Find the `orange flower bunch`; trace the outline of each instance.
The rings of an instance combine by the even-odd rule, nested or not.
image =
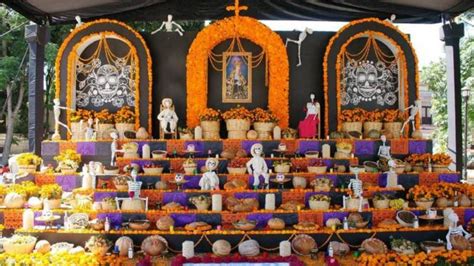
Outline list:
[[[387,265],[391,266],[400,265],[449,265],[470,265],[474,259],[472,250],[459,251],[453,250],[451,251],[434,251],[430,253],[420,252],[414,255],[399,254],[392,251],[387,253],[379,254],[372,254],[364,253],[357,259],[358,265]]]
[[[265,110],[261,108],[257,108],[253,110],[252,111],[252,112],[254,119],[255,122],[271,122],[276,123],[280,120],[269,110]]]
[[[365,120],[367,111],[363,110],[365,109],[358,108],[354,108],[356,109],[348,109],[341,111],[340,116],[341,117],[339,117],[342,122],[364,122]]]
[[[383,122],[403,122],[404,120],[403,112],[397,109],[387,109],[381,112],[383,112]]]
[[[440,182],[442,183],[437,183],[433,185],[432,184],[433,194],[438,198],[444,197],[447,198],[453,198],[457,192],[459,193],[464,191],[465,189],[463,185],[463,184]]]
[[[436,153],[431,156],[431,160],[433,164],[442,165],[450,165],[452,161],[451,157],[448,155],[444,153]]]
[[[221,117],[221,112],[222,111],[211,108],[206,108],[200,113],[199,117],[200,121],[219,121]]]
[[[225,120],[234,119],[242,119],[246,120],[253,121],[254,118],[252,112],[247,109],[246,108],[241,106],[237,106],[237,107],[231,109],[227,111],[222,114],[222,118]]]
[[[432,200],[436,197],[435,195],[437,194],[431,186],[423,185],[415,185],[414,187],[410,188],[408,193],[407,195],[407,199],[418,200]]]
[[[125,106],[121,108],[115,113],[114,118],[116,123],[135,123],[135,119],[136,119],[134,111],[133,112],[129,106]]]
[[[102,109],[101,111],[95,113],[95,118],[99,120],[100,123],[114,123],[114,115],[109,113],[110,112],[106,109]]]
[[[77,110],[71,113],[70,120],[72,122],[79,122],[82,120],[86,121],[90,118],[93,118],[94,114],[94,111],[90,110],[82,109],[77,109]]]
[[[405,162],[412,164],[410,165],[423,164],[428,164],[431,159],[431,154],[427,153],[423,154],[412,154],[405,158]]]
[[[373,110],[375,111],[365,111],[365,121],[370,122],[380,122],[383,120],[384,116],[384,111],[380,111],[377,109]]]

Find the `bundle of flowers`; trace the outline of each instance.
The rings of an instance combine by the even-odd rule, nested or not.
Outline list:
[[[225,120],[234,119],[241,119],[251,121],[253,121],[254,118],[252,112],[247,109],[246,108],[241,106],[238,106],[234,108],[229,109],[231,110],[226,111],[222,114],[222,118]]]
[[[451,164],[452,160],[450,156],[444,153],[438,153],[431,155],[431,161],[433,164],[442,165],[446,166]]]
[[[383,122],[391,123],[392,122],[402,122],[404,121],[403,112],[402,112],[398,109],[387,109],[381,112],[383,112]]]
[[[128,106],[126,106],[121,108],[115,113],[114,117],[115,123],[135,123],[135,112]]]
[[[94,116],[94,111],[90,110],[81,109],[77,109],[77,110],[71,113],[70,117],[70,121],[73,122],[80,122],[81,120],[86,121],[90,118],[93,118]]]
[[[358,108],[354,108],[356,109],[350,109],[342,110],[339,116],[340,120],[343,122],[363,122],[367,119],[365,119],[367,111],[363,110],[365,109]]]
[[[95,113],[95,118],[101,123],[113,124],[114,122],[114,115],[109,113],[110,112],[106,109],[102,109],[101,111]]]
[[[81,162],[81,155],[79,154],[74,150],[70,149],[67,149],[63,151],[58,155],[54,157],[54,159],[58,164],[58,169],[60,169],[63,167],[69,168],[76,169],[79,167],[79,163]]]
[[[373,111],[365,111],[365,117],[364,121],[369,122],[382,122],[382,121],[384,117],[384,112],[377,109]]]
[[[7,187],[6,190],[5,194],[12,193],[14,192],[27,198],[34,196],[38,196],[40,188],[30,181],[26,181],[18,184],[14,184],[10,186]]]
[[[429,200],[433,200],[435,197],[437,193],[433,190],[431,186],[421,185],[415,185],[414,187],[410,188],[408,193],[407,195],[407,199],[411,199],[417,201]]]
[[[234,158],[236,159],[232,159],[228,164],[227,167],[236,168],[242,168],[246,167],[246,164],[248,160],[247,158]]]
[[[32,153],[22,153],[16,157],[16,161],[18,165],[23,166],[29,165],[33,165],[37,166],[41,164],[42,160],[41,157],[38,156]]]
[[[199,117],[200,121],[219,121],[221,117],[221,112],[222,111],[211,108],[206,108],[200,113]]]
[[[409,163],[412,165],[421,164],[426,165],[424,164],[428,164],[431,159],[431,154],[426,153],[424,154],[412,154],[405,158],[405,162]]]
[[[276,123],[280,120],[269,110],[265,110],[261,108],[257,108],[251,111],[253,116],[254,122],[269,122]]]
[[[57,184],[48,184],[41,186],[39,192],[41,198],[48,199],[61,199],[62,193],[63,191],[61,186]]]

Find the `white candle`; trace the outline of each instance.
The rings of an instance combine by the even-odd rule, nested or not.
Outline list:
[[[29,230],[33,229],[34,225],[34,214],[33,210],[29,209],[25,209],[23,212],[22,219],[23,229],[25,230]]]
[[[194,257],[194,242],[192,241],[187,240],[182,243],[182,253],[183,257],[187,258],[188,259]]]
[[[289,241],[285,240],[286,241],[281,241],[279,245],[280,256],[282,257],[286,257],[291,255],[291,243]]]
[[[270,193],[265,195],[265,210],[275,210],[275,194]]]
[[[144,144],[142,148],[142,157],[143,159],[147,159],[151,158],[151,154],[150,147],[148,144]]]
[[[212,211],[222,211],[222,195],[220,194],[213,194],[212,197]]]

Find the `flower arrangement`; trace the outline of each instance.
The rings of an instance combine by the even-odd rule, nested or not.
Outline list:
[[[225,120],[234,119],[241,119],[251,121],[253,121],[254,117],[253,118],[253,113],[244,107],[238,106],[234,108],[229,109],[231,110],[226,111],[222,114],[222,118]]]
[[[30,181],[26,181],[18,184],[14,184],[6,188],[6,193],[4,194],[12,193],[16,193],[23,196],[27,198],[34,196],[38,196],[40,188]]]
[[[315,194],[311,196],[310,195],[309,201],[323,201],[330,202],[331,200],[332,199],[328,196],[323,194]]]
[[[430,186],[422,185],[415,185],[414,187],[410,188],[408,193],[407,195],[407,199],[411,199],[417,201],[429,201],[434,200],[436,192],[434,192],[432,188]]]
[[[135,123],[135,112],[131,110],[132,109],[128,106],[124,106],[117,111],[114,116],[115,123]]]
[[[112,245],[112,243],[105,237],[101,235],[97,235],[99,236],[92,236],[85,244],[85,248],[93,253],[97,255],[105,255],[105,253]]]
[[[358,108],[354,108],[356,109],[350,109],[342,110],[339,117],[342,122],[364,122],[365,120],[367,111],[363,110],[365,109]]]
[[[274,161],[273,162],[273,167],[282,166],[291,166],[291,161],[283,160],[276,160]]]
[[[394,122],[403,122],[404,120],[403,114],[400,110],[396,109],[387,109],[381,112],[383,112],[383,122],[391,123]]]
[[[269,110],[265,110],[261,108],[257,108],[251,111],[252,113],[254,122],[263,122],[278,123],[279,120],[277,116],[276,116]]]
[[[93,118],[94,116],[94,111],[90,110],[82,109],[77,109],[76,111],[72,112],[71,111],[70,120],[72,122],[79,122],[82,120],[86,121],[90,118]]]
[[[411,165],[424,164],[422,165],[428,164],[431,159],[431,155],[427,153],[423,154],[412,154],[405,158],[405,162],[410,163]]]
[[[63,151],[58,155],[54,157],[54,159],[58,164],[57,170],[61,170],[59,169],[64,168],[77,169],[79,166],[80,161],[81,163],[81,155],[79,154],[74,150],[71,149],[67,149]]]
[[[16,159],[17,164],[21,166],[33,165],[37,166],[41,164],[42,160],[41,157],[38,156],[32,153],[23,153],[19,155],[18,155]]]
[[[452,160],[450,156],[444,153],[436,153],[431,156],[431,162],[434,164],[440,165],[447,166],[451,164]]]
[[[61,199],[62,193],[63,191],[61,186],[57,184],[48,184],[40,187],[39,193],[41,198],[48,199]]]
[[[200,121],[219,121],[221,117],[221,112],[222,111],[211,108],[206,108],[200,113],[199,118]]]
[[[364,111],[365,113],[365,117],[364,121],[369,122],[382,122],[384,117],[384,112],[377,109],[373,110],[375,111]]]
[[[109,113],[110,112],[106,109],[102,109],[101,111],[95,113],[95,117],[100,123],[113,124],[114,122],[114,115]]]

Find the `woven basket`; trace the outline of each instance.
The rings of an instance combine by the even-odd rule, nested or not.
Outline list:
[[[323,174],[326,173],[327,169],[327,166],[308,166],[307,168],[309,173],[319,174]]]
[[[231,174],[245,174],[246,172],[246,168],[244,167],[227,167],[227,169],[230,175]]]
[[[391,135],[392,138],[400,138],[400,131],[402,127],[402,123],[400,122],[385,122],[383,125],[384,130],[390,133],[390,134],[387,135]]]
[[[163,173],[163,167],[155,167],[153,168],[143,168],[144,173],[147,175],[159,175]]]
[[[342,125],[342,131],[346,132],[350,132],[355,131],[361,133],[362,131],[362,122],[343,122]]]
[[[373,205],[375,209],[388,209],[389,207],[389,202],[391,202],[387,199],[383,200],[373,200]]]
[[[273,131],[274,126],[275,128],[275,123],[271,122],[254,122],[253,125],[254,129],[257,131],[259,140],[260,139],[271,139],[271,138]]]
[[[61,199],[48,199],[47,198],[50,209],[59,209],[61,206]],[[46,203],[46,198],[45,201]],[[44,202],[43,204],[45,204]]]
[[[412,171],[415,172],[424,172],[425,168],[424,170],[424,165],[422,164],[414,164],[416,165],[412,165]]]
[[[186,175],[193,175],[197,169],[197,166],[195,165],[193,166],[183,166],[183,168],[185,172]]]
[[[19,165],[18,168],[20,171],[28,173],[32,173],[36,172],[37,166],[35,165]]]
[[[289,173],[290,171],[290,165],[284,164],[286,165],[283,165],[279,164],[274,167],[275,172],[278,173]]]
[[[346,205],[347,209],[351,209],[354,210],[359,208],[360,199],[358,198],[351,198],[346,201]],[[364,204],[365,206],[368,202],[366,198],[364,198],[362,202],[362,208],[364,208]]]
[[[445,165],[433,164],[432,167],[433,172],[438,173],[443,173],[451,171],[449,170],[447,165]]]
[[[220,121],[201,121],[200,123],[202,130],[203,135],[203,139],[208,139],[212,140],[216,139],[220,139],[220,134],[219,136],[220,128]]]
[[[80,122],[72,122],[70,123],[71,127],[70,128],[72,133],[71,138],[73,140],[80,140],[85,139],[85,134],[87,127],[87,126],[84,122],[82,126],[82,131],[81,129]]]
[[[374,130],[381,131],[382,129],[383,123],[381,122],[364,122],[363,126],[365,134],[366,134],[372,130]]]
[[[35,246],[36,241],[30,243],[20,244],[12,244],[7,241],[3,243],[3,248],[7,254],[28,254],[32,252]]]
[[[119,133],[119,137],[120,139],[124,139],[125,138],[124,133],[127,131],[134,131],[135,129],[135,124],[131,123],[117,123],[116,122],[115,127]]]
[[[246,136],[247,132],[250,128],[250,121],[242,119],[228,119],[230,120],[226,120],[226,127],[228,131],[228,138],[231,139],[246,139]]]
[[[430,200],[432,201],[415,201],[417,207],[419,208],[428,209],[432,207],[434,202],[434,200]]]
[[[101,140],[107,139],[111,139],[110,135],[107,134],[111,131],[109,130],[114,128],[114,124],[109,124],[105,123],[103,124],[99,123],[96,130],[97,134],[97,139],[103,139]]]
[[[310,209],[315,210],[328,210],[330,206],[330,202],[326,201],[323,201],[309,200],[309,205]]]
[[[60,169],[62,174],[69,175],[75,174],[77,169],[78,168],[62,167]]]

